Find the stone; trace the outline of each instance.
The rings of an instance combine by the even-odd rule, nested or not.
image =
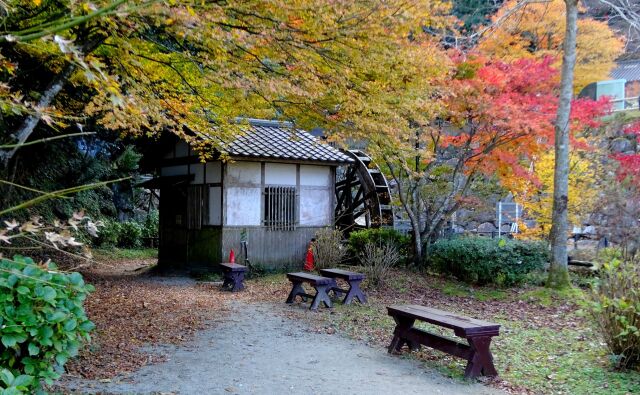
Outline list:
[[[496,231],[497,229],[494,225],[493,223],[488,222],[484,222],[478,226],[477,231],[480,233],[488,233]]]
[[[611,141],[610,146],[610,150],[614,153],[621,153],[631,151],[635,150],[634,149],[634,145],[632,141],[626,138],[622,137],[618,137]]]

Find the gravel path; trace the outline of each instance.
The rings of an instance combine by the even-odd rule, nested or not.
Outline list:
[[[144,367],[130,377],[115,379],[107,383],[92,381],[73,381],[65,383],[69,390],[85,393],[120,393],[238,394],[413,394],[497,394],[501,392],[478,384],[461,384],[423,367],[419,362],[387,354],[385,350],[372,348],[334,334],[309,333],[303,325],[273,312],[274,305],[238,304],[234,306],[236,314],[213,328],[200,332],[192,342],[182,346],[167,346],[156,349],[169,357],[168,361]]]

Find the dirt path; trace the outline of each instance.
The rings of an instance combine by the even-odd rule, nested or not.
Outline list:
[[[67,389],[84,393],[144,393],[215,394],[335,394],[498,394],[496,390],[477,384],[463,384],[455,382],[421,366],[419,362],[388,355],[384,350],[372,348],[333,334],[310,333],[303,325],[277,314],[274,310],[287,307],[267,304],[258,305],[234,302],[232,306],[236,313],[213,328],[198,333],[194,341],[182,346],[167,346],[155,348],[169,357],[166,362],[144,367],[130,377],[114,379],[106,383],[95,381],[72,381],[66,383]]]

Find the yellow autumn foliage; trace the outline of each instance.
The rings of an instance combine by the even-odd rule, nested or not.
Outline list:
[[[555,156],[553,151],[549,151],[537,159],[532,167],[535,176],[540,184],[536,185],[521,178],[518,186],[514,185],[519,190],[515,194],[516,201],[522,204],[528,218],[534,219],[536,223],[535,227],[523,229],[522,236],[527,237],[542,238],[547,237],[550,232],[553,200],[554,175],[554,162]],[[570,158],[569,187],[569,205],[568,209],[570,226],[582,226],[592,212],[598,194],[596,186],[596,173],[593,163],[582,154],[574,152]]]

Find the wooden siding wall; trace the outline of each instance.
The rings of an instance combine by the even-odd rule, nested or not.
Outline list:
[[[224,227],[222,236],[223,258],[228,260],[229,252],[233,248],[236,255],[236,262],[241,263],[244,258],[241,254],[241,233],[246,229],[246,235],[248,254],[251,264],[263,266],[272,269],[302,269],[308,245],[311,239],[321,227],[299,227],[294,231],[276,231],[261,227]]]

